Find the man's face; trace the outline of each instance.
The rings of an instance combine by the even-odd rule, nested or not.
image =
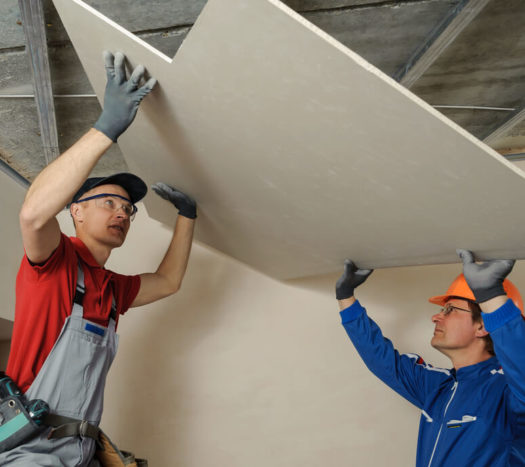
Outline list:
[[[77,229],[81,231],[95,240],[113,248],[121,246],[125,239],[130,226],[130,219],[123,209],[119,208],[115,210],[110,209],[104,202],[105,198],[101,198],[73,204],[76,213],[75,217]],[[123,197],[129,199],[129,195],[125,189],[118,185],[100,185],[82,195],[81,200],[101,193],[115,194]],[[119,198],[114,198],[108,197],[107,202],[119,207],[127,202]]]
[[[432,346],[446,355],[450,357],[461,350],[469,349],[477,340],[484,331],[480,331],[481,324],[473,322],[471,310],[473,306],[469,301],[457,298],[451,298],[446,302],[445,307],[454,307],[448,315],[442,311],[432,316],[432,321],[435,325],[434,334],[431,341]]]

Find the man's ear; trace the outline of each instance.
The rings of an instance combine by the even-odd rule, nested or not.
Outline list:
[[[476,337],[484,337],[490,334],[485,329],[483,321],[479,321],[481,322],[476,323]]]
[[[70,207],[70,212],[72,219],[73,217],[74,222],[81,223],[83,222],[83,210],[81,206],[77,203],[73,203]]]

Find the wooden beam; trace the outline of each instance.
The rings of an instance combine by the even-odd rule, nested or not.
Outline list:
[[[525,153],[525,147],[520,147],[518,148],[510,148],[496,149],[496,151],[500,154],[504,156],[510,156],[518,154],[522,154]]]
[[[58,139],[51,79],[47,47],[44,15],[41,0],[18,0],[25,34],[27,42],[27,49],[31,63],[33,75],[33,83],[38,114],[45,160],[47,165],[59,155]]]
[[[490,145],[494,143],[499,139],[504,136],[508,134],[511,130],[513,128],[522,122],[525,118],[525,107],[523,107],[509,119],[504,123],[485,137],[483,141],[487,144]]]
[[[521,160],[525,160],[525,147],[520,147],[516,148],[507,148],[495,149],[496,151],[508,160],[512,162],[521,161]]]
[[[490,0],[462,0],[459,4],[452,8],[445,18],[435,27],[422,45],[415,51],[406,64],[395,73],[393,77],[401,84],[407,88],[411,87],[437,59],[444,51],[456,38],[472,21],[482,10]]]

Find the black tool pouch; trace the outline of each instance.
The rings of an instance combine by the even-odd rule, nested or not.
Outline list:
[[[21,444],[42,431],[42,427],[36,424],[29,414],[19,398],[15,396],[4,399],[0,403],[0,452],[4,452]]]

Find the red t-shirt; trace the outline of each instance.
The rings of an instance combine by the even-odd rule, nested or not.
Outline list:
[[[67,316],[71,314],[77,279],[78,257],[82,260],[86,292],[83,300],[84,318],[105,326],[109,324],[113,293],[117,304],[117,316],[126,312],[138,293],[140,286],[140,277],[116,274],[99,266],[86,246],[78,238],[66,236],[62,234],[60,244],[47,261],[41,265],[32,265],[24,255],[16,280],[16,295],[15,318],[9,358],[6,372],[24,392],[29,388],[58,338]]]

